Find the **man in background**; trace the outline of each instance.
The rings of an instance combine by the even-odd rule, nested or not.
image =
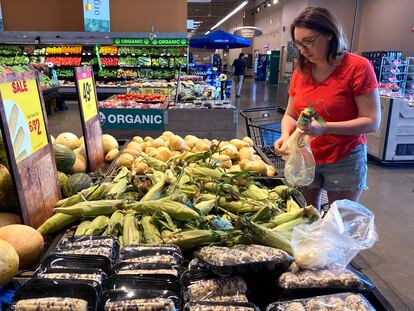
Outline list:
[[[236,97],[240,97],[240,94],[244,78],[245,72],[246,66],[247,68],[247,63],[245,59],[244,58],[244,53],[240,53],[238,59],[234,60],[233,65],[234,69],[233,73],[234,75],[235,83]]]

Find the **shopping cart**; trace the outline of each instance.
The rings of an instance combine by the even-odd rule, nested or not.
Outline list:
[[[275,168],[278,176],[283,176],[284,165],[284,161],[281,156],[275,153],[273,145],[276,140],[281,136],[281,120],[283,115],[278,112],[278,108],[274,107],[259,107],[255,108],[245,109],[240,111],[241,116],[245,119],[247,134],[253,141],[258,149],[263,153],[267,162],[272,164]]]

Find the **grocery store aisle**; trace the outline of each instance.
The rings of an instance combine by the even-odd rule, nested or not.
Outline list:
[[[373,162],[369,162],[368,184],[369,190],[364,192],[360,202],[376,214],[376,223],[379,236],[379,240],[372,249],[362,252],[355,262],[376,284],[397,311],[414,310],[414,290],[412,283],[414,276],[414,225],[414,168],[397,168],[380,166]],[[234,100],[234,104],[240,109],[270,106],[275,106],[276,92],[277,88],[273,86],[267,86],[262,82],[256,82],[252,79],[247,78],[243,87],[241,97]],[[65,131],[70,131],[81,136],[81,128],[79,120],[79,113],[76,105],[68,103],[69,111],[54,113],[49,117],[49,127],[53,136]],[[246,132],[244,121],[239,117],[238,137],[243,137]]]

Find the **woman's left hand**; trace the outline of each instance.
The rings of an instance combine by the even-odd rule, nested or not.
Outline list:
[[[320,125],[313,117],[312,120],[310,124],[309,125],[300,127],[300,129],[304,131],[304,134],[314,137],[317,137],[326,134],[327,128],[327,126]]]

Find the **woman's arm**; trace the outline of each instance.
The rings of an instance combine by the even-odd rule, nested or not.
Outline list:
[[[377,131],[381,122],[381,116],[380,99],[378,89],[375,89],[355,98],[358,109],[358,117],[355,119],[347,121],[333,122],[327,122],[327,126],[321,126],[314,119],[308,127],[302,129],[307,134],[311,136],[319,136],[325,134],[348,135],[359,135]]]
[[[289,97],[288,104],[284,115],[281,122],[281,136],[278,140],[274,142],[274,148],[277,153],[282,154],[286,154],[282,149],[282,147],[284,143],[288,138],[292,132],[296,129],[296,118],[295,114],[293,101],[294,97],[290,96]]]

